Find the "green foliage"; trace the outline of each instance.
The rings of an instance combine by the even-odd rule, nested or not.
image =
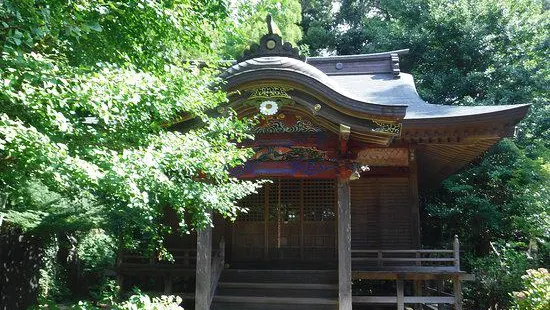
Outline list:
[[[476,281],[466,286],[465,295],[472,309],[486,309],[497,304],[501,307],[508,307],[511,301],[509,293],[521,288],[521,276],[526,269],[544,265],[548,258],[548,250],[550,226],[550,174],[542,167],[540,161],[531,159],[510,140],[505,139],[486,154],[480,163],[472,165],[466,170],[447,179],[441,189],[433,191],[426,197],[423,222],[423,239],[426,244],[438,245],[445,240],[449,240],[453,234],[458,234],[466,251],[464,262],[466,268],[476,275]]]
[[[426,217],[423,224],[427,242],[435,242],[434,238],[428,237],[438,231],[445,231],[446,235],[439,238],[444,240],[455,234],[459,235],[464,243],[472,247],[472,251],[479,255],[487,254],[490,250],[490,242],[498,240],[511,240],[522,243],[526,248],[532,240],[546,241],[549,237],[548,232],[550,228],[549,218],[550,194],[549,186],[550,174],[541,166],[541,162],[528,158],[511,140],[505,139],[488,152],[480,163],[472,165],[468,169],[445,180],[441,189],[430,193],[426,198],[424,211]]]
[[[550,275],[547,269],[540,268],[537,270],[527,270],[527,274],[522,277],[525,290],[513,293],[514,303],[513,309],[522,310],[541,310],[550,308]]]
[[[300,2],[297,0],[262,0],[256,1],[239,0],[232,1],[231,8],[233,9],[231,22],[227,24],[228,31],[226,32],[225,43],[221,49],[223,56],[230,59],[238,57],[245,49],[248,49],[250,44],[258,42],[259,38],[267,32],[266,19],[267,14],[271,14],[280,31],[280,34],[285,41],[292,43],[295,47],[302,37],[302,30],[299,26],[302,18]]]
[[[100,272],[114,265],[116,257],[116,253],[117,249],[115,240],[100,229],[94,229],[85,233],[80,239],[76,250],[76,254],[84,272]]]
[[[75,304],[62,306],[50,301],[46,301],[36,308],[38,309],[59,310],[63,309],[76,310],[99,310],[107,308],[114,310],[134,310],[138,309],[155,310],[184,310],[180,305],[182,301],[181,297],[170,295],[163,295],[159,297],[152,297],[139,291],[137,291],[125,301],[119,302],[113,301],[99,306],[88,301],[80,301]]]
[[[258,184],[233,179],[227,171],[245,160],[249,151],[237,148],[236,143],[248,138],[246,121],[238,121],[233,113],[217,118],[208,116],[207,111],[226,101],[224,94],[215,89],[215,69],[207,67],[200,70],[186,61],[192,57],[212,61],[217,57],[215,47],[221,44],[229,14],[223,1],[70,1],[52,1],[37,2],[31,1],[3,1],[0,6],[2,54],[0,60],[0,191],[8,198],[6,207],[0,211],[7,223],[35,231],[50,231],[50,226],[56,225],[67,230],[92,228],[101,227],[120,238],[118,245],[135,245],[136,235],[144,235],[148,248],[160,247],[162,237],[169,229],[160,222],[166,206],[173,208],[180,217],[179,231],[183,233],[193,228],[212,225],[206,211],[211,210],[233,219],[239,211],[235,201],[254,191]],[[205,124],[202,128],[183,131],[170,130],[169,125],[177,122],[181,115],[196,116]],[[32,184],[43,186],[50,197],[46,202],[34,200]]]
[[[472,309],[485,309],[496,306],[505,307],[510,305],[509,293],[521,287],[521,276],[526,268],[545,266],[549,264],[550,224],[550,109],[548,90],[550,84],[548,39],[550,35],[550,12],[544,0],[460,0],[450,1],[428,0],[341,0],[337,14],[332,18],[326,14],[327,7],[317,8],[304,0],[304,21],[311,16],[322,16],[322,27],[335,39],[329,40],[314,32],[306,31],[304,39],[317,52],[325,50],[339,54],[367,53],[409,48],[411,53],[401,58],[401,69],[414,75],[420,95],[430,103],[456,105],[482,105],[531,104],[530,112],[519,125],[514,140],[502,140],[480,160],[444,181],[441,188],[428,191],[423,195],[423,242],[429,246],[441,246],[458,233],[465,252],[465,266],[475,272],[477,281],[466,287],[466,297]],[[498,257],[495,250],[502,252]]]
[[[69,292],[66,283],[66,276],[65,272],[57,262],[56,257],[58,249],[58,243],[56,238],[50,238],[50,240],[44,244],[44,253],[43,253],[38,286],[39,291],[37,296],[41,300],[59,300],[69,296]]]
[[[93,275],[96,279],[85,284],[97,284],[99,271],[113,263],[115,250],[124,247],[169,254],[163,249],[163,238],[168,234],[184,234],[211,224],[210,211],[233,220],[241,210],[235,202],[256,190],[260,182],[241,181],[230,176],[229,170],[243,163],[251,152],[236,145],[251,137],[248,132],[249,122],[238,120],[233,110],[216,117],[211,112],[228,101],[219,87],[218,70],[219,56],[230,54],[229,50],[242,46],[265,31],[265,23],[257,24],[270,11],[280,22],[281,29],[291,41],[299,41],[301,32],[296,25],[300,20],[299,4],[295,1],[260,1],[256,3],[201,0],[75,0],[6,0],[0,2],[0,224],[20,228],[27,234],[43,235],[55,241],[45,245],[47,253],[41,273],[40,285],[42,297],[58,299],[70,293],[66,286],[77,277]],[[169,207],[180,224],[169,226],[162,221]],[[181,120],[195,118],[202,125],[197,129]],[[70,294],[76,293],[72,284]],[[102,289],[94,293],[100,297]]]
[[[311,54],[318,54],[329,46],[333,45],[335,37],[333,31],[334,24],[333,17],[333,0],[302,0],[302,16],[301,27],[304,34],[301,43],[307,45]]]
[[[513,246],[509,244],[497,244],[494,245],[499,254],[493,253],[486,256],[474,256],[470,255],[466,258],[466,262],[471,271],[476,277],[476,282],[465,282],[464,293],[467,297],[465,301],[465,306],[469,309],[489,309],[495,305],[505,309],[509,307],[511,302],[510,292],[521,289],[522,285],[521,277],[526,269],[536,264],[535,261],[529,257],[521,246]]]

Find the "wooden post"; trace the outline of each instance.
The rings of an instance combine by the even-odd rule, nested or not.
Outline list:
[[[397,309],[400,310],[404,310],[404,280],[402,279],[397,279],[396,283],[397,285]]]
[[[462,298],[461,283],[460,278],[461,277],[457,276],[453,278],[453,283],[454,303],[454,309],[457,310],[462,310]]]
[[[271,189],[270,183],[265,185],[264,200],[264,261],[269,261],[269,202],[270,204],[269,197],[269,193]]]
[[[413,246],[416,248],[419,248],[421,244],[420,239],[420,216],[419,205],[418,182],[418,170],[415,152],[415,147],[411,146],[409,150],[409,179],[410,195],[411,209],[412,231]]]
[[[460,251],[459,240],[457,235],[455,235],[454,238],[453,251],[454,249],[454,266],[456,269],[456,271],[460,271]]]
[[[422,296],[422,291],[421,284],[420,280],[415,280],[413,281],[413,285],[414,295],[417,296]],[[422,264],[420,260],[422,258],[422,254],[420,252],[416,252],[415,257],[417,259],[416,264],[416,266],[422,266]],[[420,310],[423,308],[422,304],[415,304],[414,307],[415,310]]]
[[[305,254],[304,250],[305,244],[304,223],[304,180],[301,180],[300,183],[300,259],[303,261],[305,258]]]
[[[443,280],[442,279],[438,279],[437,282],[437,290],[438,296],[441,296],[443,292],[444,286]],[[443,310],[444,308],[444,304],[438,304],[437,309],[439,310]]]
[[[173,279],[171,275],[167,274],[165,274],[164,277],[164,294],[171,294],[173,289]]]
[[[457,276],[453,278],[453,284],[454,304],[455,310],[462,310],[462,294],[460,277],[457,274]],[[454,242],[453,246],[454,252],[454,265],[456,269],[457,272],[460,271],[460,253],[459,240],[457,235],[455,235],[454,238]]]
[[[350,188],[349,179],[339,178],[338,181],[338,262],[339,284],[339,310],[352,310],[352,291],[351,284],[352,279],[351,260],[351,221]]]
[[[212,266],[211,261],[212,257],[212,228],[208,226],[197,232],[197,248],[196,271],[195,306],[195,310],[210,310],[210,305],[211,277],[211,272]]]

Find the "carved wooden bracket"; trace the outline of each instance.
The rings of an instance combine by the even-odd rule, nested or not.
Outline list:
[[[342,124],[340,124],[339,131],[340,147],[340,151],[341,155],[345,157],[347,155],[349,138],[351,131],[350,127]]]

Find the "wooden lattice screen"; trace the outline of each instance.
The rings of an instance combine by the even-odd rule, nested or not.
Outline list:
[[[334,180],[319,180],[277,179],[260,190],[258,194],[246,198],[241,201],[241,206],[248,208],[248,213],[239,216],[233,228],[233,248],[232,259],[239,261],[259,260],[304,261],[330,260],[335,258],[336,251],[335,226],[336,186]]]

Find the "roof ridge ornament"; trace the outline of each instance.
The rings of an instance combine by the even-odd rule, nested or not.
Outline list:
[[[297,47],[293,47],[291,43],[287,42],[283,42],[281,36],[276,33],[279,29],[273,20],[272,16],[269,13],[266,18],[266,21],[268,33],[261,37],[259,44],[255,43],[251,44],[249,48],[243,52],[242,56],[236,58],[239,63],[253,58],[264,57],[287,57],[305,61],[306,57],[302,55]]]

